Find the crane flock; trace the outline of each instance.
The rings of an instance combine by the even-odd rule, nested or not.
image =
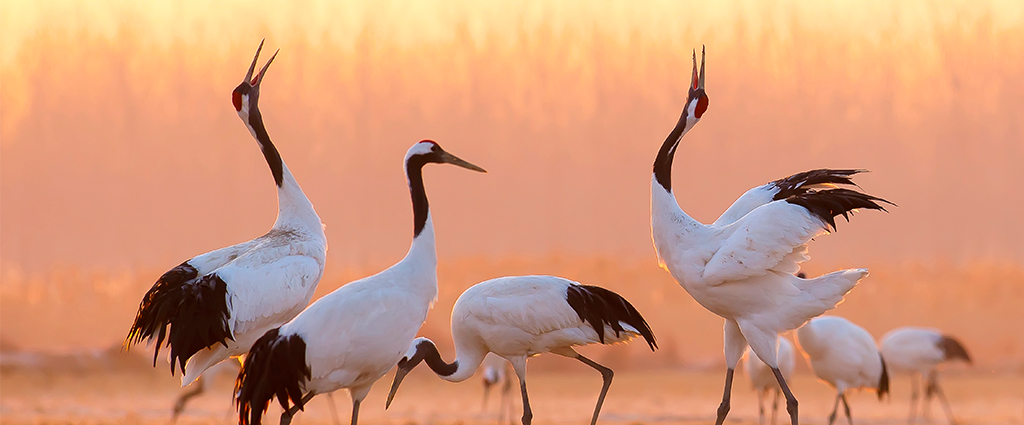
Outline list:
[[[168,347],[172,374],[181,371],[183,387],[201,377],[206,370],[232,357],[241,362],[233,393],[241,425],[259,424],[274,399],[283,408],[280,424],[288,424],[313,396],[347,388],[352,398],[351,425],[357,425],[360,405],[376,381],[397,367],[385,407],[390,407],[405,376],[422,362],[443,381],[460,382],[471,378],[488,355],[506,360],[518,379],[523,405],[522,424],[529,425],[533,418],[527,388],[526,359],[546,352],[577,360],[601,373],[603,383],[589,423],[596,424],[615,373],[576,351],[576,346],[619,344],[641,337],[653,352],[658,346],[651,326],[631,303],[614,291],[555,276],[506,276],[479,282],[461,294],[450,313],[455,360],[446,363],[432,340],[417,335],[438,295],[435,231],[421,173],[426,163],[449,164],[479,172],[484,170],[445,151],[434,140],[415,142],[404,157],[404,172],[412,199],[413,239],[406,257],[380,273],[349,283],[309,304],[326,267],[327,241],[322,222],[268,135],[258,103],[261,86],[276,53],[256,72],[262,41],[243,81],[232,91],[232,105],[267,160],[278,192],[278,217],[270,231],[256,239],[196,256],[165,272],[144,296],[125,342],[126,349],[145,341],[155,341],[154,367],[163,346]],[[795,365],[794,348],[778,334],[797,329],[798,344],[817,375],[838,391],[829,424],[834,422],[840,401],[852,425],[846,390],[869,387],[883,394],[888,391],[887,361],[897,370],[924,376],[927,400],[935,394],[953,417],[937,381],[936,367],[949,360],[971,360],[961,342],[932,329],[908,328],[887,333],[879,352],[870,333],[842,318],[818,316],[834,308],[869,272],[864,268],[840,270],[807,279],[799,265],[809,260],[808,245],[814,238],[836,231],[836,216],[848,219],[857,210],[886,210],[887,200],[862,192],[853,180],[861,169],[815,169],[794,174],[748,190],[711,224],[702,223],[683,212],[672,189],[672,166],[683,137],[694,128],[710,107],[705,75],[706,57],[703,49],[699,69],[695,50],[688,95],[679,118],[656,154],[651,181],[651,233],[658,262],[698,304],[723,319],[726,374],[723,397],[715,414],[717,425],[723,424],[730,410],[733,372],[746,352],[746,371],[758,393],[762,424],[765,416],[763,397],[775,390],[772,424],[780,395],[784,397],[792,425],[798,424],[798,402],[788,383]],[[486,389],[505,371],[492,364],[485,377]],[[910,422],[914,422],[918,389],[914,380]]]

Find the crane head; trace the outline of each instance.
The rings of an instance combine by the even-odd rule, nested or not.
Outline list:
[[[692,125],[699,121],[708,106],[708,97],[705,92],[705,67],[706,49],[702,46],[702,56],[699,71],[698,70],[695,50],[693,53],[693,62],[692,79],[688,95],[686,110],[688,121],[692,121]]]
[[[487,173],[484,169],[459,158],[445,151],[435,142],[431,140],[422,140],[411,147],[407,152],[405,161],[407,166],[416,165],[421,166],[429,163],[450,164],[475,171]]]
[[[232,92],[232,102],[239,116],[247,123],[251,112],[257,110],[259,93],[259,88],[266,71],[276,56],[279,50],[271,57],[255,76],[253,75],[259,55],[265,40],[262,40],[257,50],[252,62],[244,79]]]

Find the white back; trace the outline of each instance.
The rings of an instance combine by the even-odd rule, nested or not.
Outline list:
[[[809,361],[815,374],[841,392],[851,389],[862,388],[876,388],[881,377],[882,369],[880,354],[871,335],[867,331],[844,318],[833,316],[821,316],[810,321],[797,331],[797,342]]]
[[[896,372],[917,372],[926,373],[934,369],[944,361],[944,352],[937,346],[943,335],[936,329],[913,327],[902,327],[890,331],[883,336],[880,349],[888,365]]]

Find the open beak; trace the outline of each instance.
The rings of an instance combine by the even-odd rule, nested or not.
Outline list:
[[[393,381],[391,388],[386,401],[386,411],[392,402],[395,395],[402,381],[409,371],[404,368],[400,366],[396,369],[396,374]]]
[[[487,173],[484,169],[459,158],[444,151],[441,151],[441,162],[454,165],[475,171],[480,172]]]
[[[274,54],[255,76],[253,76],[259,55],[265,42],[264,38],[261,42],[245,77],[245,81],[254,87],[259,85],[267,69],[279,52],[279,48]]]
[[[705,88],[705,78],[706,50],[706,46],[702,46],[702,55],[700,68],[698,88],[703,89]]]
[[[705,87],[705,68],[706,48],[702,45],[702,56],[698,75],[698,66],[696,58],[695,49],[693,52],[693,67],[691,85],[693,90],[702,89]]]

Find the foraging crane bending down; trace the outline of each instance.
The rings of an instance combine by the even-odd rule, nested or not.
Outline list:
[[[232,93],[232,101],[238,114],[258,143],[271,170],[278,193],[278,214],[276,222],[268,233],[253,240],[200,255],[186,261],[162,275],[144,297],[125,342],[127,348],[144,340],[156,340],[154,366],[164,341],[170,347],[171,373],[177,366],[182,372],[182,387],[190,384],[204,371],[223,360],[246,353],[257,338],[294,317],[309,303],[323,274],[327,248],[326,237],[319,217],[281,157],[266,131],[258,105],[260,87],[266,71],[276,54],[253,76],[259,53],[263,45],[262,41],[244,80]]]
[[[775,425],[779,399],[781,395],[781,389],[770,367],[760,360],[754,352],[748,349],[746,353],[745,364],[745,370],[751,382],[752,388],[757,392],[759,411],[759,424],[764,425],[765,419],[764,396],[771,391],[774,391],[771,418],[771,425]],[[783,376],[788,379],[792,376],[795,369],[795,358],[793,346],[788,339],[780,337],[778,349],[778,364]]]
[[[794,175],[748,191],[741,197],[712,225],[704,225],[686,214],[677,203],[671,184],[672,163],[682,138],[701,118],[707,108],[703,54],[699,75],[694,51],[692,81],[686,104],[677,123],[660,148],[653,166],[651,197],[651,215],[652,235],[660,263],[699,304],[725,319],[725,352],[727,367],[725,389],[715,425],[722,425],[730,408],[731,388],[734,370],[747,345],[771,368],[787,400],[787,408],[793,425],[798,423],[797,403],[778,367],[776,352],[778,334],[799,327],[808,320],[836,306],[858,281],[867,275],[867,269],[843,270],[808,280],[794,276],[800,262],[807,261],[807,245],[812,239],[835,229],[835,217],[841,215],[848,219],[851,212],[859,208],[885,210],[880,204],[888,201],[857,191],[836,186],[853,184],[850,177],[861,170],[814,170]]]
[[[235,390],[241,425],[261,423],[262,416],[275,396],[285,411],[281,417],[281,424],[288,424],[295,413],[313,396],[345,388],[350,391],[353,403],[351,424],[356,425],[360,404],[374,383],[396,364],[411,344],[438,293],[436,266],[435,236],[422,176],[422,168],[429,163],[447,163],[480,172],[485,170],[445,152],[436,142],[425,140],[412,145],[405,157],[405,170],[413,203],[414,226],[413,240],[407,255],[399,262],[378,274],[349,283],[316,301],[291,321],[266,333],[253,345],[237,378]]]
[[[387,402],[388,407],[405,375],[423,360],[442,379],[452,382],[460,382],[472,377],[488,352],[496,354],[510,362],[520,382],[524,412],[522,419],[523,425],[530,425],[532,418],[526,387],[526,361],[530,357],[549,352],[578,360],[602,373],[604,383],[592,417],[591,425],[595,425],[613,376],[611,370],[577,353],[573,347],[598,343],[609,344],[628,341],[639,336],[643,337],[653,351],[657,348],[655,338],[646,321],[630,303],[618,294],[600,287],[583,285],[567,279],[551,276],[514,276],[493,279],[476,284],[461,294],[452,310],[451,329],[457,357],[452,363],[444,363],[433,342],[426,338],[417,338],[400,361]]]
[[[936,395],[942,403],[948,419],[952,423],[956,422],[949,404],[938,383],[938,367],[943,363],[956,360],[962,360],[970,364],[972,361],[964,346],[958,340],[935,329],[912,327],[903,327],[892,330],[883,336],[880,349],[892,371],[910,373],[912,386],[910,412],[908,423],[913,424],[916,420],[919,376],[925,379],[925,397],[923,409],[927,411],[931,396]]]
[[[853,424],[850,408],[845,396],[847,390],[865,388],[875,389],[880,401],[889,391],[889,379],[885,361],[879,352],[871,335],[864,329],[843,318],[834,316],[822,316],[811,320],[797,331],[797,341],[811,365],[815,375],[836,389],[837,394],[833,410],[829,417],[829,425],[835,421],[839,402],[842,401],[849,424]]]

